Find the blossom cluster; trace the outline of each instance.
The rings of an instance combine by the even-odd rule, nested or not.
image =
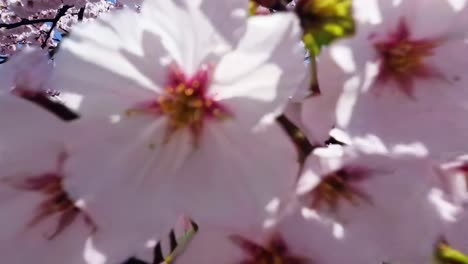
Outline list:
[[[62,34],[66,34],[70,31],[70,27],[80,21],[84,21],[97,18],[100,14],[108,12],[116,8],[119,9],[127,5],[133,8],[142,1],[127,0],[121,1],[94,0],[14,0],[0,0],[0,55],[7,57],[15,52],[25,45],[30,46],[40,46],[43,48],[55,48]]]
[[[0,66],[0,258],[4,263],[75,264],[207,264],[211,263],[242,264],[468,264],[468,121],[468,91],[465,86],[468,79],[468,5],[465,0],[256,0],[148,0],[120,2],[113,12],[86,11],[92,19],[54,22],[67,33],[53,54],[34,45],[26,45]],[[93,5],[84,1],[2,1],[0,7],[10,20],[14,11],[22,22],[45,10],[57,11],[69,5],[71,12]],[[105,6],[117,4],[97,1]]]

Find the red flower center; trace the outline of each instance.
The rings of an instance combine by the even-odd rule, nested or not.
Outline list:
[[[359,189],[355,184],[367,179],[370,176],[368,171],[360,168],[356,168],[348,167],[335,171],[324,176],[322,180],[310,193],[306,194],[303,198],[307,200],[306,202],[312,209],[322,209],[324,206],[333,211],[337,210],[341,201],[347,202],[355,206],[359,205],[359,201],[362,201],[370,203],[371,201],[370,197]]]
[[[413,97],[413,83],[415,78],[429,78],[442,76],[437,71],[424,63],[425,58],[433,55],[435,49],[440,43],[440,41],[426,39],[412,40],[408,26],[402,18],[396,30],[385,40],[374,43],[374,46],[379,55],[381,62],[378,80],[384,82],[390,79],[394,80],[399,85],[399,89],[409,97]]]
[[[230,116],[229,111],[207,94],[210,81],[211,67],[204,66],[191,77],[187,77],[178,67],[171,67],[169,71],[168,80],[164,89],[164,93],[155,100],[141,107],[131,109],[127,112],[128,114],[152,111],[158,115],[165,115],[168,119],[168,125],[166,139],[167,141],[177,131],[184,128],[190,129],[194,138],[195,144],[197,144],[204,125],[205,120],[222,120]]]
[[[265,246],[259,245],[249,240],[237,235],[234,235],[230,237],[233,242],[243,250],[248,257],[239,264],[301,264],[310,263],[306,258],[295,256],[290,253],[288,248],[284,240],[279,235],[275,235],[269,239]]]
[[[84,218],[85,224],[91,228],[93,233],[96,231],[97,227],[91,218],[77,206],[75,202],[67,193],[63,187],[63,178],[61,174],[62,169],[66,156],[62,154],[59,158],[59,164],[57,172],[44,173],[36,177],[27,177],[23,178],[15,177],[5,178],[4,182],[19,190],[35,192],[41,193],[44,197],[43,201],[39,205],[36,210],[35,216],[28,223],[27,228],[32,228],[47,219],[55,215],[59,215],[57,224],[55,228],[50,234],[46,234],[46,239],[51,240],[55,238],[74,222],[76,218],[80,215]]]

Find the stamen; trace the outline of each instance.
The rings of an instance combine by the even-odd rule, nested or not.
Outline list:
[[[28,223],[26,227],[28,228],[33,228],[42,222],[55,215],[59,215],[58,223],[52,233],[45,236],[49,241],[56,237],[75,221],[76,217],[80,215],[84,217],[86,225],[91,228],[92,232],[96,231],[97,227],[88,215],[79,208],[63,187],[63,178],[61,173],[63,170],[63,164],[66,158],[66,154],[59,155],[57,172],[49,172],[36,177],[7,177],[2,180],[3,183],[8,184],[12,187],[22,191],[35,192],[43,194],[44,198],[37,208],[34,216]]]
[[[371,203],[371,198],[365,193],[360,190],[355,184],[367,179],[370,175],[368,171],[360,168],[351,168],[344,168],[331,173],[325,176],[319,184],[312,192],[304,197],[308,202],[311,208],[319,210],[325,207],[332,211],[336,211],[341,201],[347,202],[354,206],[359,206],[361,202]]]
[[[211,70],[208,66],[204,66],[190,78],[187,78],[181,70],[175,67],[171,67],[168,76],[168,81],[163,94],[157,97],[155,101],[127,110],[127,116],[144,113],[149,114],[155,114],[158,116],[165,115],[168,119],[168,124],[165,138],[165,142],[169,141],[173,134],[182,129],[189,129],[193,136],[195,147],[197,144],[204,126],[204,122],[208,120],[222,121],[226,118],[231,116],[228,110],[218,103],[207,94],[209,83],[209,75]]]
[[[268,240],[265,246],[259,245],[254,242],[237,235],[233,235],[230,237],[231,241],[242,249],[246,255],[246,259],[241,262],[243,264],[301,264],[310,263],[310,261],[303,257],[295,256],[290,253],[288,248],[284,240],[277,233]]]
[[[416,40],[412,38],[408,27],[404,19],[401,19],[397,28],[386,40],[374,43],[374,46],[381,60],[380,69],[377,80],[381,82],[386,82],[391,79],[395,81],[398,85],[400,90],[409,97],[413,98],[413,84],[415,79],[434,78],[439,78],[442,76],[438,71],[424,63],[425,58],[432,56],[434,53],[434,49],[438,47],[441,42],[439,40],[421,39]]]

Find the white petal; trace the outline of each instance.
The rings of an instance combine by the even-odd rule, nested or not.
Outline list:
[[[0,93],[3,91],[9,91],[15,87],[30,90],[36,90],[44,88],[43,85],[45,81],[49,78],[52,71],[52,63],[49,63],[49,59],[47,53],[38,48],[24,47],[22,50],[10,58],[7,63],[0,65],[0,79],[2,79],[0,86]]]
[[[11,95],[0,96],[0,119],[3,123],[0,139],[0,217],[2,221],[0,231],[0,252],[3,260],[12,263],[27,263],[31,262],[56,264],[63,263],[85,263],[81,251],[89,233],[89,229],[80,217],[53,240],[48,240],[47,236],[55,230],[58,219],[57,215],[45,219],[37,225],[28,227],[32,219],[36,216],[38,208],[45,198],[44,193],[18,189],[15,185],[26,179],[42,176],[46,173],[60,172],[60,157],[64,152],[64,124],[54,116],[36,105]]]
[[[213,56],[217,57],[233,48],[236,42],[234,40],[238,38],[243,31],[245,26],[247,2],[239,0],[232,0],[226,1],[221,5],[212,0],[198,0],[194,1],[182,0],[176,1],[148,1],[143,5],[142,10],[143,16],[147,19],[149,30],[159,35],[164,46],[169,52],[172,58],[183,70],[189,76],[195,73],[202,63],[210,63],[209,59]]]
[[[21,157],[23,151],[29,153],[26,149],[41,146],[46,146],[49,142],[51,146],[55,146],[55,150],[59,149],[59,145],[63,142],[64,136],[64,124],[58,118],[32,103],[9,94],[0,96],[0,119],[2,123],[2,128],[0,132],[0,159],[16,158],[17,162],[21,162]],[[20,168],[25,166],[17,166]]]
[[[114,214],[128,215],[129,210],[133,214],[142,216],[133,219],[143,231],[150,224],[152,232],[165,231],[180,213],[189,213],[197,221],[212,221],[218,224],[239,225],[259,221],[268,213],[265,208],[272,199],[285,197],[292,189],[298,167],[295,157],[295,152],[285,133],[276,125],[261,127],[254,131],[247,130],[233,120],[220,123],[206,124],[198,147],[193,149],[191,134],[186,131],[177,131],[167,144],[162,142],[165,129],[165,120],[149,125],[138,132],[134,128],[149,119],[133,120],[125,120],[102,131],[90,130],[89,134],[90,142],[78,142],[67,168],[67,174],[76,175],[77,182],[68,182],[70,190],[79,194],[86,194],[92,211],[97,210],[95,214],[104,215],[109,209]],[[104,202],[96,204],[97,197],[110,196],[98,199],[120,204],[117,201],[131,205],[127,210],[106,206]],[[84,179],[94,179],[88,185]],[[130,222],[125,224],[133,226]]]
[[[398,158],[380,155],[361,155],[346,161],[343,166],[356,166],[369,170],[369,176],[352,184],[354,188],[368,196],[364,199],[358,198],[353,204],[345,199],[340,200],[335,211],[328,212],[322,207],[318,212],[324,215],[329,215],[344,226],[344,235],[351,244],[359,244],[368,248],[369,257],[374,259],[373,263],[379,261],[389,261],[401,263],[425,263],[432,257],[432,247],[443,227],[444,221],[440,214],[436,210],[430,201],[432,171],[427,161],[415,159],[405,156]]]
[[[249,19],[246,33],[240,41],[236,50],[222,58],[215,70],[212,85],[209,92],[218,100],[234,113],[235,117],[240,119],[250,127],[267,114],[278,114],[286,105],[288,98],[296,92],[307,71],[303,64],[303,52],[298,44],[300,31],[297,19],[293,13],[277,14],[271,16],[255,17]]]
[[[368,250],[356,251],[356,244],[354,244],[345,237],[338,236],[333,233],[333,223],[323,221],[320,219],[307,219],[297,212],[287,217],[283,218],[276,228],[277,232],[282,236],[287,245],[291,255],[307,258],[312,263],[332,264],[341,263],[350,263],[354,264],[365,263],[372,263],[368,257]]]
[[[203,226],[195,236],[194,238],[187,247],[183,254],[177,258],[176,262],[182,264],[191,264],[214,263],[237,263],[242,260],[244,255],[241,249],[236,246],[229,238],[234,232],[231,233],[227,230],[219,228],[215,228],[208,226]]]
[[[154,98],[157,92],[164,83],[166,70],[159,60],[166,54],[157,36],[144,30],[142,19],[134,12],[127,9],[113,14],[107,14],[95,21],[77,25],[70,36],[64,40],[56,57],[57,71],[55,71],[48,85],[58,90],[80,95],[84,97],[79,110],[84,116],[88,115],[103,116],[122,113],[137,103]]]
[[[203,145],[184,164],[184,169],[173,176],[179,181],[177,189],[180,193],[177,207],[182,207],[191,214],[196,221],[211,221],[219,225],[243,225],[261,222],[268,213],[267,206],[274,199],[285,199],[292,190],[295,177],[298,168],[295,158],[295,152],[283,131],[276,125],[267,126],[260,128],[256,131],[243,131],[239,124],[228,122],[207,127],[207,136],[203,138]],[[202,194],[200,190],[211,190]],[[195,175],[203,175],[200,179]],[[237,218],[242,214],[242,219]]]

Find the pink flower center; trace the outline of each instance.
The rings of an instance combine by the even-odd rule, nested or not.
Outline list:
[[[247,256],[248,257],[239,264],[300,264],[311,263],[306,258],[295,256],[290,253],[288,248],[284,240],[278,235],[276,235],[269,239],[265,246],[259,245],[249,240],[237,235],[234,235],[230,237],[232,241],[244,251]]]
[[[230,116],[228,110],[208,95],[208,89],[210,82],[211,67],[204,66],[191,77],[187,77],[178,67],[171,67],[169,72],[167,84],[164,89],[164,93],[154,101],[147,104],[141,108],[130,109],[127,113],[139,112],[143,109],[146,113],[149,110],[158,114],[168,117],[168,125],[166,139],[168,140],[176,131],[186,128],[190,129],[194,137],[196,144],[199,138],[206,120],[222,120]]]
[[[374,43],[374,46],[381,60],[380,71],[379,70],[378,80],[385,82],[389,79],[396,81],[402,92],[411,97],[413,96],[413,82],[415,78],[423,78],[440,77],[439,73],[424,63],[425,58],[434,55],[434,50],[441,43],[435,40],[421,39],[417,40],[411,39],[409,28],[402,18],[396,30],[385,40]]]
[[[368,171],[360,168],[343,168],[324,176],[321,182],[308,194],[304,197],[311,208],[316,209],[322,209],[324,206],[333,211],[337,210],[340,202],[343,201],[347,202],[354,206],[359,206],[359,201],[370,202],[370,197],[359,189],[355,184],[367,179],[370,176]]]
[[[36,210],[35,216],[29,221],[27,228],[32,228],[48,218],[49,218],[55,215],[59,215],[57,224],[55,228],[51,233],[46,235],[47,240],[51,240],[55,238],[74,222],[78,215],[82,215],[87,226],[91,227],[93,233],[97,228],[94,222],[87,214],[77,207],[75,202],[67,193],[63,187],[63,178],[60,172],[53,172],[49,173],[44,173],[39,176],[22,178],[17,177],[5,178],[4,182],[19,190],[35,192],[41,193],[45,199],[41,202]],[[61,169],[63,160],[60,158],[59,168]]]

